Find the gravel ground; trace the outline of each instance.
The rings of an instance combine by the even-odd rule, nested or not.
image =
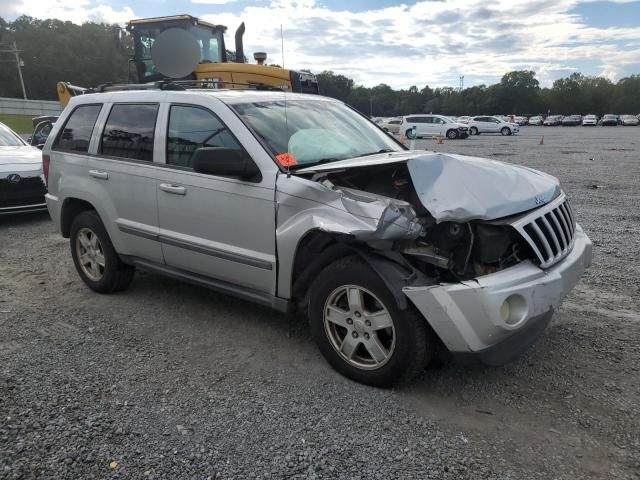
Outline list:
[[[46,215],[0,218],[0,478],[356,478],[513,479],[640,478],[640,305],[639,159],[640,128],[555,128],[525,127],[518,137],[482,136],[439,144],[419,140],[418,147],[510,160],[559,176],[582,224],[594,242],[594,264],[560,309],[543,337],[524,357],[500,369],[469,369],[450,363],[430,368],[412,386],[397,390],[378,390],[350,382],[330,369],[312,343],[306,322],[199,288],[149,274],[138,274],[127,293],[102,297],[84,287],[72,266],[67,240],[61,238]]]

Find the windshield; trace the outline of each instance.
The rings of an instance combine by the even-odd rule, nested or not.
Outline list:
[[[200,63],[216,63],[222,61],[222,33],[218,31],[212,31],[211,29],[189,25],[186,29],[193,34],[197,41],[200,52]],[[154,78],[160,74],[155,65],[152,59],[152,48],[156,39],[164,29],[156,28],[150,28],[136,34],[135,41],[138,60],[142,67],[142,81],[149,80],[149,77]],[[170,27],[175,28],[177,24]]]
[[[235,104],[231,106],[267,145],[276,158],[286,153],[290,163],[280,165],[296,168],[384,152],[403,151],[403,148],[385,133],[358,113],[342,104],[323,100],[288,100],[263,102]]]
[[[0,125],[0,146],[24,146],[25,144],[19,137],[10,130],[2,125]]]

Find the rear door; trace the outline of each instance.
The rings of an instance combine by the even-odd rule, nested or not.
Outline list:
[[[89,157],[87,174],[88,186],[99,201],[102,219],[111,223],[107,228],[119,254],[137,257],[157,262],[162,262],[162,252],[158,239],[158,218],[156,192],[156,168],[153,164],[156,120],[159,108],[159,103],[114,103],[107,107],[101,116],[100,124],[104,124],[96,154]]]
[[[159,212],[160,235],[165,261],[170,266],[263,293],[275,295],[276,279],[274,178],[264,175],[261,180],[250,181],[195,172],[191,164],[193,154],[198,147],[224,147],[246,151],[222,119],[210,109],[201,105],[173,103],[164,105],[166,120],[166,163],[158,170],[157,189]]]

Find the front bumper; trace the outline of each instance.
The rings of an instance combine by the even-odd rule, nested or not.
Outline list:
[[[564,298],[578,282],[584,270],[591,265],[592,253],[592,243],[579,225],[577,225],[574,246],[571,252],[565,258],[546,270],[541,269],[530,261],[526,261],[502,271],[459,283],[419,287],[406,287],[402,290],[422,314],[449,350],[453,353],[468,358],[474,356],[487,365],[500,365],[510,361],[529,347],[542,332],[551,318],[552,312],[559,307]],[[504,307],[506,301],[510,308]]]

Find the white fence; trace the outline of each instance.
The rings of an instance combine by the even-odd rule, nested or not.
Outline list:
[[[60,103],[56,101],[28,100],[12,98],[0,97],[0,113],[6,114],[29,115],[58,115],[61,111]]]

